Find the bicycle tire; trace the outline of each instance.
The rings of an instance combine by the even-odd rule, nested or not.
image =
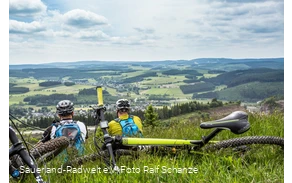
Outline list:
[[[249,137],[232,138],[234,139],[224,140],[219,142],[211,145],[206,145],[204,148],[205,151],[215,151],[226,148],[238,147],[240,146],[257,144],[268,145],[276,145],[281,147],[284,148],[284,138],[272,136],[247,136]]]
[[[107,150],[103,151],[98,152],[100,153],[95,153],[91,154],[76,158],[67,163],[65,163],[65,166],[72,166],[76,165],[79,166],[87,162],[90,162],[98,160],[98,159],[102,161],[101,162],[106,164],[106,165],[110,164],[109,155]],[[136,157],[138,156],[138,152],[136,151],[123,149],[119,149],[114,152],[116,158],[118,158],[121,156],[132,156]]]
[[[57,138],[51,140],[44,143],[39,143],[32,149],[30,151],[31,154],[36,160],[40,158],[45,159],[44,157],[47,157],[45,158],[49,159],[53,157],[56,156],[69,146],[69,142],[70,142],[68,138],[64,136]]]
[[[85,163],[85,162],[89,162],[96,161],[96,160],[101,158],[101,157],[98,153],[95,153],[87,155],[80,157],[79,157],[64,164],[64,166],[68,166],[81,165]]]
[[[11,162],[11,165],[15,168],[19,170],[20,167],[22,166],[26,166],[21,157],[19,157],[21,156],[17,154],[15,155],[14,155],[9,158]],[[25,179],[25,173],[20,173],[20,176],[16,178],[15,178],[11,176],[9,178],[9,182],[20,182]]]
[[[36,160],[41,159],[41,161],[35,163],[41,164],[45,162],[50,161],[51,159],[59,154],[65,149],[69,146],[69,139],[66,137],[64,136],[59,138],[53,139],[44,143],[40,142],[38,143],[29,151],[32,157]],[[16,155],[15,155],[11,157],[10,158],[12,165],[17,169],[18,169],[22,166],[26,166],[23,162],[21,158],[17,153]],[[26,173],[21,173],[21,177],[17,178],[17,179],[10,177],[10,181],[16,181],[18,182],[24,180],[25,174]]]

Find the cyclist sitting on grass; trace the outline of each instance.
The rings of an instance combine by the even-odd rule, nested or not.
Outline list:
[[[137,116],[129,114],[131,109],[130,102],[126,99],[120,99],[116,102],[116,106],[117,118],[109,122],[108,127],[108,132],[110,136],[134,137],[143,137],[143,133],[142,129],[143,127],[141,119]],[[121,149],[141,150],[154,151],[158,149],[156,146],[150,146],[140,145],[135,147],[119,146],[115,145],[117,144],[113,144],[113,146],[114,150]],[[102,149],[106,149],[104,145]]]
[[[109,127],[108,129],[109,135],[114,136],[119,135],[125,137],[131,137],[135,136],[138,137],[142,137],[142,127],[143,127],[141,119],[137,116],[131,115],[129,113],[131,108],[130,107],[130,102],[126,99],[120,99],[116,102],[116,106],[117,118],[109,122]]]
[[[46,129],[41,140],[43,143],[51,139],[57,138],[63,136],[67,136],[70,140],[70,146],[74,146],[78,151],[78,155],[83,155],[84,151],[84,147],[85,139],[87,139],[87,129],[84,123],[79,121],[75,121],[73,120],[74,112],[74,104],[69,100],[62,100],[57,104],[56,109],[56,113],[57,113],[60,120],[61,121],[57,122],[54,121],[52,125]]]
[[[108,132],[110,136],[116,136],[116,138],[123,137],[143,137],[142,127],[143,127],[141,119],[137,116],[128,114],[130,113],[131,106],[130,108],[130,102],[126,99],[120,99],[116,102],[116,106],[117,118],[113,120],[111,120],[108,124]],[[114,150],[125,149],[129,149],[133,150],[137,148],[122,146],[117,146],[113,143],[113,148]],[[106,149],[105,144],[103,144],[102,149],[104,150]]]

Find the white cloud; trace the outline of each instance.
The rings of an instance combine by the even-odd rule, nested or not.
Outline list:
[[[45,27],[39,22],[34,21],[30,23],[21,22],[14,20],[9,20],[9,30],[10,34],[28,34],[40,32],[45,30]]]
[[[78,9],[74,9],[64,14],[64,22],[68,25],[78,28],[87,28],[100,25],[106,25],[108,24],[108,20],[104,17],[100,15],[98,15],[92,12]]]
[[[80,39],[92,41],[104,41],[109,39],[109,36],[102,32],[102,31],[96,30],[98,31],[81,31],[77,33],[75,37],[79,38]]]
[[[226,0],[218,1],[212,1],[206,0],[200,1],[186,0],[182,1],[172,0],[165,0],[157,1],[151,0],[138,2],[133,0],[126,0],[120,1],[116,0],[100,1],[88,0],[72,2],[68,0],[46,0],[47,10],[41,17],[19,18],[10,17],[10,43],[14,43],[10,48],[10,61],[31,60],[28,53],[35,54],[39,52],[39,56],[31,55],[31,59],[36,59],[41,62],[41,58],[50,52],[57,53],[55,58],[51,55],[46,57],[46,61],[54,58],[54,62],[60,59],[83,59],[133,60],[191,59],[201,57],[219,57],[240,58],[245,56],[250,57],[270,57],[282,57],[283,53],[284,31],[283,33],[284,22],[283,1],[265,1],[261,0],[253,1]],[[32,45],[25,50],[21,48],[24,42]],[[98,51],[98,57],[94,57]],[[39,49],[35,53],[34,49]]]
[[[47,8],[45,4],[40,1],[42,0],[10,0],[9,3],[9,14],[13,16],[34,16],[38,15],[43,14],[45,13]]]

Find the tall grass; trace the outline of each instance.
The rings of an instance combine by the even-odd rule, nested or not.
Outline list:
[[[119,174],[102,172],[100,173],[76,173],[70,172],[43,174],[45,179],[53,183],[59,183],[70,182],[74,183],[97,182],[143,182],[198,182],[203,183],[216,182],[223,183],[227,182],[238,183],[265,183],[284,182],[284,152],[281,148],[268,146],[262,147],[257,147],[252,148],[251,152],[240,154],[220,152],[210,153],[201,152],[189,154],[185,151],[178,151],[176,154],[172,153],[149,154],[143,153],[137,158],[126,156],[121,158],[117,161],[119,167],[129,168],[128,171],[124,171]],[[199,128],[200,122],[195,113],[192,119],[190,115],[180,116],[170,120],[171,125],[169,127],[149,129],[145,127],[144,132],[146,137],[172,138],[185,139],[200,139],[202,135],[206,135],[212,130],[204,130]],[[249,121],[251,125],[251,129],[247,132],[240,135],[236,135],[226,130],[214,138],[217,140],[223,140],[238,137],[259,135],[284,137],[284,113],[275,113],[269,115],[249,114]],[[104,168],[106,167],[99,160],[84,163],[82,166],[77,166],[74,168]],[[94,152],[92,137],[86,143],[87,154]],[[61,167],[61,161],[56,158],[48,164],[47,162],[47,167]],[[33,176],[29,175],[24,182],[33,182]]]

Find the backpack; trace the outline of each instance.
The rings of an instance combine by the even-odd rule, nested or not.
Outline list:
[[[78,150],[78,154],[81,155],[84,153],[84,149],[83,142],[84,142],[82,138],[80,129],[76,122],[72,122],[74,123],[62,124],[64,125],[58,125],[56,130],[55,135],[57,137],[65,136],[70,139],[70,145],[68,146],[76,146],[74,147]]]
[[[138,135],[142,137],[142,134],[137,125],[134,123],[133,116],[129,116],[129,118],[127,119],[122,120],[118,118],[114,120],[117,122],[121,125],[122,129],[122,136],[125,137],[137,136]]]

